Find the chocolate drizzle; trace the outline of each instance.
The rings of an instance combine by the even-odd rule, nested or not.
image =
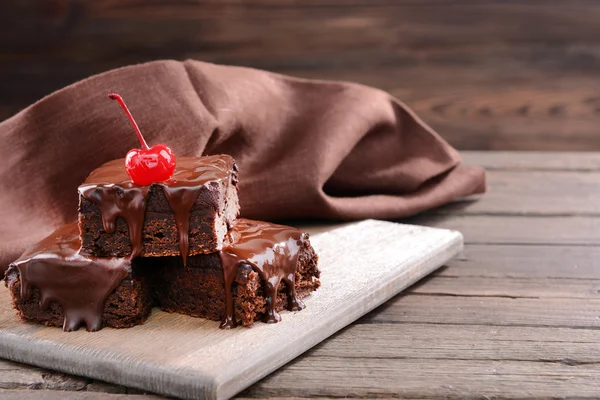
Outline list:
[[[173,210],[177,226],[179,237],[179,248],[184,266],[187,265],[187,259],[189,251],[189,224],[191,209],[195,202],[200,191],[199,187],[194,189],[192,188],[170,187],[163,186],[163,190],[172,210]]]
[[[264,288],[267,305],[267,311],[262,321],[269,323],[279,322],[281,318],[276,309],[279,285],[283,280],[287,290],[288,310],[295,311],[303,309],[305,305],[296,297],[295,286],[295,275],[298,262],[299,252],[307,235],[294,228],[258,221],[243,219],[238,219],[229,234],[231,244],[224,246],[220,254],[223,269],[226,298],[226,311],[220,326],[223,329],[229,329],[236,326],[233,304],[232,287],[238,268],[241,264],[248,264],[258,273],[264,284]]]
[[[105,301],[130,271],[130,262],[122,258],[97,258],[80,253],[80,242],[77,224],[70,224],[62,227],[35,246],[27,250],[13,265],[20,271],[20,295],[25,300],[31,299],[34,287],[40,291],[40,308],[45,309],[53,302],[59,302],[64,313],[63,331],[77,330],[83,323],[88,331],[96,331],[102,328],[102,317]]]
[[[84,196],[98,205],[101,211],[104,230],[108,233],[114,233],[115,229],[115,219],[119,216],[124,218],[128,225],[130,240],[132,246],[131,259],[142,254],[143,224],[145,215],[147,196],[149,191],[149,187],[128,187],[124,185],[123,187],[116,186],[98,187],[89,189],[84,192]]]
[[[212,183],[225,180],[234,175],[235,164],[230,156],[223,155],[200,157],[178,157],[175,171],[171,179],[161,182],[146,186],[138,186],[131,180],[126,171],[123,159],[114,160],[105,164],[93,171],[83,184],[79,188],[80,195],[95,203],[101,210],[104,229],[107,233],[113,233],[115,228],[115,217],[123,217],[128,224],[130,240],[132,248],[131,258],[143,255],[143,227],[149,191],[152,185],[160,186],[175,217],[179,236],[179,248],[185,264],[189,251],[189,222],[191,210],[202,188]]]

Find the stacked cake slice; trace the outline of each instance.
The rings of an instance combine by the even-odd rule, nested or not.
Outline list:
[[[5,281],[12,294],[14,305],[23,319],[73,330],[84,324],[91,332],[106,326],[118,328],[130,327],[145,321],[154,305],[167,311],[221,321],[221,328],[230,328],[238,324],[251,325],[257,320],[276,322],[280,320],[279,311],[286,309],[295,311],[304,308],[301,300],[319,287],[317,257],[305,233],[291,227],[238,218],[237,167],[230,155],[201,157],[179,157],[174,175],[168,180],[143,186],[133,183],[126,170],[124,160],[111,161],[94,170],[79,188],[79,222],[62,227],[41,242],[27,250],[7,271]]]

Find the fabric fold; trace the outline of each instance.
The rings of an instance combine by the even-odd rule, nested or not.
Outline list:
[[[191,60],[181,62],[166,60],[125,67],[94,76],[53,93],[0,124],[0,219],[0,270],[16,258],[25,248],[51,232],[59,225],[75,219],[77,212],[77,187],[93,169],[110,160],[124,157],[128,150],[139,145],[127,121],[115,104],[105,97],[111,91],[123,96],[150,145],[166,142],[177,155],[194,156],[228,153],[235,158],[240,168],[239,185],[242,217],[272,221],[305,218],[349,220],[368,218],[395,219],[409,216],[485,190],[485,174],[482,168],[463,165],[457,152],[401,102],[382,91],[353,83],[307,80],[247,68],[217,65]]]

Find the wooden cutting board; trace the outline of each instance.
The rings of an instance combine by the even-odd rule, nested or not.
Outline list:
[[[311,240],[320,258],[322,287],[305,301],[307,309],[296,313],[282,312],[282,322],[270,325],[259,323],[250,328],[239,328],[229,331],[219,330],[217,322],[164,313],[156,309],[144,325],[122,330],[106,328],[96,333],[89,333],[83,330],[65,334],[61,329],[20,322],[11,306],[9,293],[3,284],[0,290],[0,357],[68,373],[106,381],[170,396],[193,399],[224,399],[232,396],[283,365],[381,304],[442,265],[461,251],[463,243],[462,235],[454,231],[368,220],[333,229],[327,227],[313,228]]]

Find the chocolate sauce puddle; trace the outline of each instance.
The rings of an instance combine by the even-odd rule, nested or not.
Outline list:
[[[108,233],[113,233],[115,229],[115,220],[119,215],[127,221],[132,249],[131,258],[143,255],[143,227],[147,205],[147,201],[151,185],[145,186],[139,186],[132,182],[126,171],[123,158],[106,163],[93,172],[79,188],[80,193],[87,199],[93,202],[101,209],[104,230]],[[203,157],[177,157],[177,166],[172,178],[167,181],[153,184],[161,187],[174,214],[177,226],[179,239],[179,248],[185,265],[189,251],[189,223],[191,210],[202,188],[211,183],[227,179],[230,175],[230,166],[227,160],[230,156],[207,156]]]
[[[40,292],[40,308],[45,309],[53,302],[59,302],[64,313],[63,331],[77,330],[83,323],[88,331],[96,331],[102,328],[102,316],[106,300],[130,271],[130,262],[122,258],[97,258],[79,253],[80,245],[79,232],[77,224],[70,224],[64,226],[23,254],[14,264],[19,270],[21,287],[19,292],[24,300],[30,300],[35,286]]]
[[[262,321],[269,323],[279,322],[281,318],[276,308],[279,284],[283,281],[287,289],[288,310],[295,311],[303,309],[305,305],[296,297],[295,286],[295,275],[298,262],[299,252],[306,238],[302,232],[294,228],[257,221],[238,219],[230,232],[231,238],[231,244],[225,245],[220,254],[223,269],[226,298],[226,311],[219,328],[228,329],[236,326],[232,292],[232,285],[237,273],[238,267],[242,264],[248,264],[258,273],[264,284],[265,295],[267,303],[267,312]]]

